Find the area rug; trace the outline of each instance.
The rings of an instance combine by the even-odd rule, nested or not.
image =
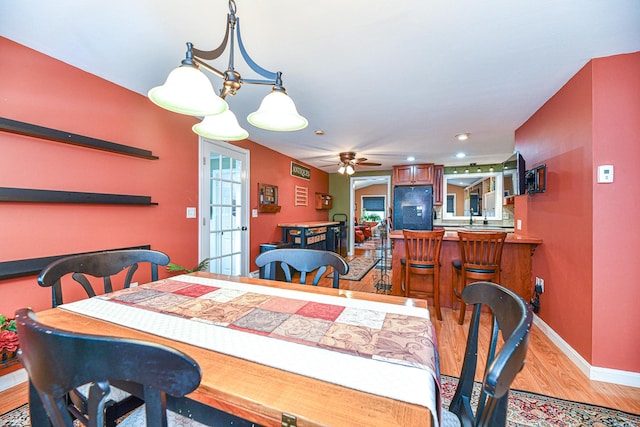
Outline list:
[[[370,241],[369,242],[359,243],[355,243],[354,246],[355,249],[368,250],[375,250],[377,247],[375,243]]]
[[[358,281],[362,279],[380,260],[380,258],[373,258],[357,257],[348,261],[349,267],[349,272],[345,275],[340,275],[340,279],[343,280]],[[326,276],[328,278],[333,278],[333,272]]]
[[[556,398],[535,393],[512,389],[509,396],[508,417],[507,426],[518,427],[523,426],[532,427],[583,426],[606,427],[640,427],[640,416],[615,409]],[[458,378],[442,375],[442,389],[443,407],[448,408],[458,382]],[[475,382],[471,405],[475,409],[480,389],[480,383]]]
[[[587,426],[600,427],[640,427],[640,416],[615,409],[560,399],[529,392],[511,389],[508,410],[508,426],[515,427],[559,427]],[[27,404],[0,416],[0,426],[7,427],[29,427],[30,423]],[[443,406],[448,407],[458,382],[458,378],[442,375]],[[480,384],[476,383],[472,405],[476,405],[479,392]]]
[[[31,426],[29,415],[29,408],[28,403],[24,405],[6,413],[0,416],[0,426],[7,427],[27,427]]]

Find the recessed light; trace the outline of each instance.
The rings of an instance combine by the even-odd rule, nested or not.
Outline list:
[[[466,157],[466,154],[462,152],[460,152],[456,154],[456,158],[460,158],[458,159]]]
[[[318,135],[323,135],[326,133],[322,130],[315,130],[315,134]]]
[[[470,137],[470,133],[462,133],[456,135],[455,138],[460,141],[465,141],[469,139]]]
[[[413,156],[409,156],[408,158],[407,156],[407,161],[415,161],[415,157]]]

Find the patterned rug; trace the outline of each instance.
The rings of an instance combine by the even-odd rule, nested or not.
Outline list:
[[[566,400],[551,397],[535,393],[511,389],[509,397],[508,416],[507,426],[518,427],[522,426],[531,427],[583,426],[606,427],[640,427],[640,415],[636,415],[615,409]],[[443,407],[448,408],[458,382],[456,377],[442,375],[442,389]],[[480,383],[475,383],[471,404],[474,409],[479,395]]]
[[[380,258],[373,258],[357,257],[348,261],[349,267],[349,272],[345,275],[341,275],[340,278],[342,280],[359,281],[380,261]],[[333,272],[326,276],[328,278],[333,278]]]
[[[587,426],[600,427],[640,427],[640,416],[609,408],[560,399],[524,391],[512,390],[510,394],[507,425],[511,427],[559,427]],[[27,404],[0,416],[0,426],[7,427],[30,427],[28,405]],[[458,378],[442,375],[443,406],[447,408],[453,396]],[[476,398],[479,391],[479,382],[474,389]],[[477,400],[473,400],[472,405],[476,404]]]

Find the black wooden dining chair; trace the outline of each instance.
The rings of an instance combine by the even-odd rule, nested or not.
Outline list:
[[[462,426],[501,427],[506,425],[508,400],[510,387],[515,377],[524,366],[533,316],[530,306],[519,296],[510,290],[491,282],[475,282],[464,288],[461,294],[464,302],[473,306],[473,310],[462,369],[459,381],[448,411],[443,409],[443,427]],[[474,412],[471,406],[471,399],[478,359],[479,325],[483,307],[488,308],[493,319],[491,334],[483,380],[477,405]],[[499,331],[503,340],[499,341]]]
[[[327,266],[332,266],[334,271],[332,284],[333,288],[339,288],[339,275],[345,275],[349,269],[348,263],[339,255],[334,252],[321,250],[290,248],[283,248],[264,252],[257,257],[255,261],[256,265],[261,268],[261,274],[260,278],[267,279],[275,279],[275,270],[279,264],[284,272],[286,282],[292,282],[292,275],[291,267],[300,273],[300,284],[306,284],[307,273],[316,271],[312,283],[315,287],[321,278],[327,270]]]
[[[139,263],[151,263],[151,281],[158,281],[158,266],[169,264],[169,256],[159,251],[142,249],[132,249],[82,254],[65,257],[51,263],[42,270],[38,278],[38,282],[40,286],[52,288],[52,309],[63,303],[63,288],[80,285],[88,297],[92,297],[99,293],[109,293],[113,291],[112,277],[126,270],[126,274],[122,279],[122,288],[129,288]],[[114,426],[118,418],[129,412],[142,404],[142,400],[113,386],[110,398],[106,403],[106,415],[107,425]],[[79,413],[86,414],[88,410],[87,406],[89,383],[72,391],[69,395],[69,400],[75,404]],[[102,289],[97,289],[92,286],[92,282],[102,281]]]
[[[82,286],[88,297],[95,297],[97,293],[87,275],[103,279],[103,288],[99,293],[109,293],[113,291],[112,276],[127,270],[126,275],[123,279],[122,288],[129,288],[139,263],[151,263],[151,281],[158,281],[158,266],[163,266],[168,264],[170,260],[167,255],[159,251],[143,249],[122,250],[110,251],[74,255],[62,258],[46,266],[41,272],[37,279],[40,286],[52,288],[52,304],[53,308],[63,303],[63,293],[62,278],[70,273],[73,279]]]
[[[138,421],[147,426],[167,426],[167,419],[191,426],[203,426],[183,416],[166,410],[166,395],[181,397],[195,390],[200,383],[201,373],[199,365],[189,356],[170,347],[146,341],[75,333],[40,324],[34,312],[27,308],[16,311],[16,319],[20,343],[19,357],[28,374],[30,385],[30,403],[34,414],[43,407],[49,420],[54,427],[74,427],[74,418],[89,427],[106,426],[104,409],[112,384],[118,384],[122,387],[134,384],[138,387],[145,404],[126,416],[119,425],[126,426]],[[80,414],[74,405],[67,402],[67,394],[87,382],[91,384],[87,404],[88,414]],[[33,426],[42,425],[43,420],[35,416],[33,420]]]

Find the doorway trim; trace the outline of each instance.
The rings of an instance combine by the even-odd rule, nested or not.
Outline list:
[[[354,218],[356,214],[355,209],[355,184],[364,181],[375,180],[387,185],[386,199],[387,207],[386,205],[387,215],[392,202],[391,197],[391,175],[370,175],[368,176],[351,176],[349,182],[349,222],[349,235],[348,256],[353,256],[354,252],[355,236]]]

